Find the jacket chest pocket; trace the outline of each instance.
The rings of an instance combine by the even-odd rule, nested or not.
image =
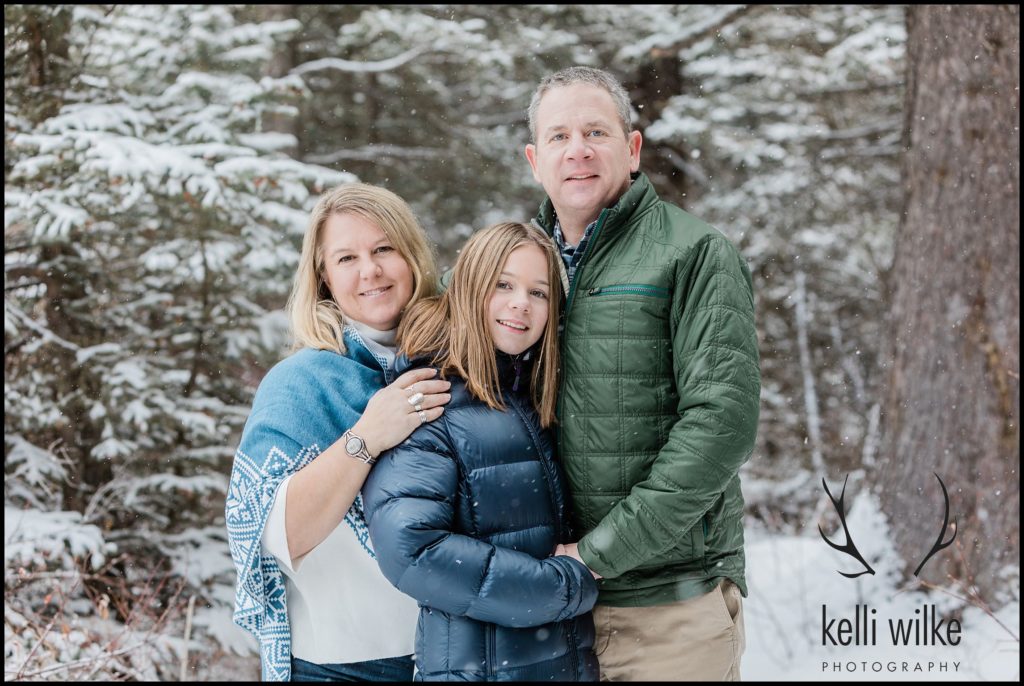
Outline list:
[[[667,331],[667,327],[671,298],[669,288],[647,284],[617,284],[590,288],[581,293],[585,328],[584,335],[608,336],[613,335],[656,336]]]
[[[592,287],[582,291],[578,306],[583,312],[572,312],[572,318],[582,324],[582,328],[571,327],[569,346],[575,349],[585,349],[586,366],[588,371],[604,374],[624,374],[634,378],[641,377],[661,376],[671,371],[670,326],[671,291],[667,287],[643,283],[625,283]]]

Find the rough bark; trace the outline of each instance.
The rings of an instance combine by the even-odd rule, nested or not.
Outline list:
[[[987,601],[999,603],[999,573],[1019,561],[1019,296],[1019,6],[987,6],[917,6],[909,8],[904,177],[905,209],[897,240],[894,276],[890,382],[884,410],[883,469],[878,487],[899,550],[910,573],[929,551],[943,522],[943,495],[933,473],[940,475],[950,492],[950,518],[959,521],[956,543],[932,557],[919,577],[932,583],[973,582]]]

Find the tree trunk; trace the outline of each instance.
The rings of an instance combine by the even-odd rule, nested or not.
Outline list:
[[[298,117],[279,113],[269,113],[264,116],[262,127],[264,131],[285,133],[295,136],[297,143],[281,150],[286,154],[295,158],[302,146],[299,140],[301,126]],[[296,66],[294,38],[292,38],[277,47],[265,68],[266,75],[276,79],[286,75]],[[273,4],[263,6],[257,10],[257,16],[261,16],[261,21],[281,21],[298,18],[297,6]]]
[[[19,21],[14,21],[15,26],[21,30],[22,38],[25,42],[27,83],[32,90],[35,103],[28,111],[30,118],[36,123],[57,115],[63,102],[63,92],[70,75],[68,34],[71,26],[71,11],[69,7],[57,7],[41,8],[25,7]]]
[[[1019,303],[1019,6],[988,6],[916,6],[908,9],[908,38],[904,176],[905,208],[897,240],[894,274],[890,383],[883,420],[885,465],[880,480],[881,498],[907,571],[913,571],[933,547],[943,519],[943,495],[933,473],[940,475],[949,491],[950,519],[958,522],[956,543],[932,557],[919,576],[931,583],[972,582],[988,602],[997,602],[1000,571],[1019,562]]]
[[[54,405],[60,408],[60,416],[51,424],[52,431],[41,431],[47,439],[37,444],[44,445],[57,438],[57,450],[67,457],[68,478],[64,480],[62,510],[84,512],[91,496],[114,476],[111,460],[99,460],[92,456],[92,450],[102,441],[103,422],[90,417],[91,404],[102,397],[101,380],[85,366],[78,362],[76,351],[60,346],[51,346],[52,352],[48,364],[58,371],[55,385],[46,391]],[[45,314],[45,326],[57,336],[82,348],[88,348],[104,341],[103,326],[100,320],[81,314],[88,307],[91,281],[88,271],[87,261],[79,247],[60,243],[51,243],[42,248],[39,259],[41,282],[45,284],[46,296],[37,309]]]
[[[639,105],[637,128],[644,132],[650,124],[658,120],[674,94],[683,93],[693,89],[696,85],[687,83],[682,74],[680,61],[674,54],[660,53],[648,58],[637,71],[635,77],[624,84],[628,91],[632,102]],[[690,163],[690,151],[677,144],[673,145],[666,141],[655,142],[644,141],[643,169],[661,194],[668,197],[684,198],[700,174],[697,166]]]

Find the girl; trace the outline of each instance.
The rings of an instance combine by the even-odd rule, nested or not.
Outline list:
[[[557,255],[551,241],[537,229],[520,223],[501,223],[474,234],[460,254],[447,291],[412,308],[401,325],[399,369],[435,366],[452,382],[451,399],[441,420],[419,427],[404,443],[385,453],[364,486],[363,494],[371,537],[384,575],[400,590],[416,599],[420,607],[415,654],[418,680],[597,680],[598,672],[593,647],[594,629],[590,611],[596,599],[596,581],[585,565],[567,556],[550,556],[558,544],[570,543],[567,492],[554,455],[549,428],[554,421],[558,366],[557,330],[561,295]]]

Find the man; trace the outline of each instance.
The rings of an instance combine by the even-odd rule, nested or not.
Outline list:
[[[741,596],[746,595],[739,469],[752,453],[758,420],[760,378],[750,273],[734,246],[717,230],[658,197],[646,175],[638,173],[642,136],[631,128],[629,96],[612,75],[596,69],[575,66],[546,77],[534,94],[528,111],[533,142],[524,149],[534,176],[548,194],[536,222],[554,237],[565,261],[568,293],[564,316],[558,442],[573,497],[574,517],[581,540],[558,551],[578,558],[603,580],[595,614],[596,644],[604,680],[737,680],[744,643]]]

